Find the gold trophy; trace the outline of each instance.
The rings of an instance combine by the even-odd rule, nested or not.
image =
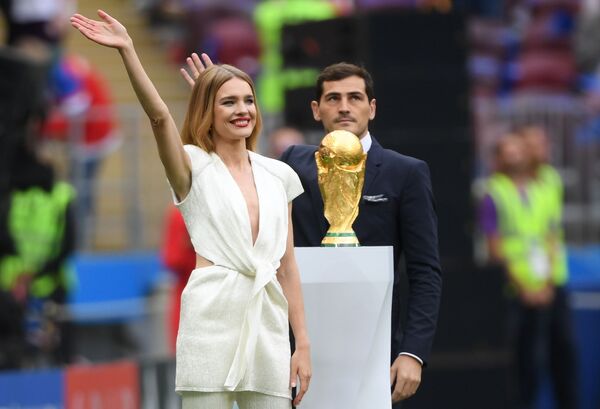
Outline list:
[[[320,245],[327,247],[355,247],[360,245],[352,226],[358,214],[359,208],[359,203],[362,193],[365,173],[366,155],[357,136],[350,132],[343,130],[336,130],[326,135],[321,142],[319,149],[315,154],[318,171],[318,181],[324,205],[324,216],[330,222],[330,227]]]

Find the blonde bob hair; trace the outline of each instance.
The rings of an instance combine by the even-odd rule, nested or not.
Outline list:
[[[233,66],[224,64],[210,66],[199,75],[193,88],[181,133],[181,137],[184,144],[193,144],[208,152],[214,151],[215,147],[212,132],[214,113],[214,106],[217,92],[223,84],[233,78],[240,78],[250,85],[256,109],[256,120],[254,128],[251,134],[246,140],[246,149],[254,151],[257,143],[257,139],[262,127],[262,118],[256,100],[256,93],[252,79],[244,72]]]

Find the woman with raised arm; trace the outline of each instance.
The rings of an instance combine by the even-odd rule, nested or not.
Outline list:
[[[72,25],[90,40],[119,51],[136,94],[151,122],[158,149],[176,204],[181,211],[197,255],[196,266],[182,295],[180,328],[178,333],[176,357],[176,390],[182,394],[183,408],[231,409],[235,400],[241,409],[268,409],[291,408],[291,387],[300,379],[300,390],[293,404],[299,404],[308,387],[311,375],[309,346],[298,270],[294,254],[290,202],[303,191],[298,176],[285,164],[252,152],[261,126],[261,116],[255,101],[254,85],[247,74],[232,66],[214,65],[205,54],[202,62],[196,54],[188,63],[200,70],[195,81],[181,137],[167,108],[145,72],[124,26],[99,9],[100,22],[76,14],[71,19]],[[290,362],[288,322],[294,332],[297,348]]]

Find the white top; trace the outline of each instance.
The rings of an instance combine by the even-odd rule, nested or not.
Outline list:
[[[285,163],[249,152],[259,203],[259,232],[254,246],[246,202],[236,182],[225,165],[216,153],[208,153],[193,145],[184,145],[192,163],[192,182],[190,191],[184,199],[175,203],[180,209],[196,253],[213,262],[214,266],[199,268],[193,271],[181,298],[181,318],[177,341],[176,364],[176,391],[252,391],[290,398],[289,380],[290,356],[287,300],[276,277],[276,271],[285,252],[288,232],[288,203],[304,191],[296,173]]]

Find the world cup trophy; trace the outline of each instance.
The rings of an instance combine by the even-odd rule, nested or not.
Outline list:
[[[315,154],[318,171],[318,182],[324,205],[324,214],[330,225],[329,229],[321,243],[324,247],[355,247],[360,245],[352,226],[358,214],[360,200],[364,183],[366,155],[357,136],[350,132],[343,130],[336,130],[326,135],[321,142],[319,149]]]

